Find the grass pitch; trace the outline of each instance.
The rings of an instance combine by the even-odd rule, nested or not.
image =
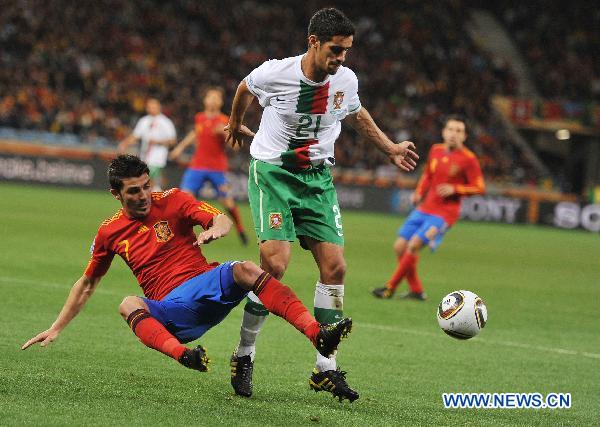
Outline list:
[[[348,271],[344,312],[355,319],[354,333],[340,346],[339,365],[348,372],[348,382],[362,394],[354,404],[336,402],[329,394],[310,392],[307,381],[316,355],[306,339],[283,321],[271,315],[259,338],[254,378],[255,390],[252,399],[235,397],[229,384],[228,359],[237,342],[242,309],[238,306],[224,322],[201,338],[213,361],[211,372],[204,374],[185,369],[166,357],[141,345],[118,315],[117,308],[124,295],[141,294],[134,277],[118,257],[85,309],[49,348],[18,349],[23,342],[52,324],[73,282],[83,273],[90,245],[100,221],[115,212],[119,205],[108,193],[6,184],[0,184],[0,295],[2,299],[0,338],[0,425],[218,425],[524,425],[597,425],[600,408],[600,336],[597,317],[600,300],[600,237],[596,234],[531,227],[461,222],[451,229],[437,254],[422,254],[420,270],[429,301],[375,300],[368,290],[385,282],[395,265],[391,245],[402,217],[344,211]],[[482,333],[472,341],[455,341],[440,331],[434,314],[441,296],[457,288],[476,291],[488,305],[489,321]],[[572,409],[443,409],[441,395],[445,392],[567,392],[572,394]],[[296,245],[284,282],[291,285],[303,301],[311,308],[317,271],[311,256]],[[208,260],[247,259],[258,261],[256,247],[242,248],[234,234],[203,248]],[[249,211],[243,207],[244,218],[250,227]]]

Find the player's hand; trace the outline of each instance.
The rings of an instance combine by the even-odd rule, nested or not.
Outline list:
[[[127,145],[123,143],[119,143],[117,147],[118,154],[119,153],[125,153],[127,148]]]
[[[411,195],[410,200],[411,198],[411,203],[415,206],[421,202],[422,198],[422,196],[416,191],[414,191]]]
[[[230,123],[223,129],[226,134],[226,143],[230,144],[234,148],[239,145],[239,147],[243,146],[244,142],[244,138],[249,137],[254,137],[256,134],[244,125],[240,125],[239,128],[234,128]]]
[[[202,244],[207,244],[222,237],[228,233],[222,231],[215,227],[209,229],[204,231],[198,235],[196,242],[194,242],[193,246],[198,246]]]
[[[453,196],[451,195],[455,194],[455,189],[453,185],[451,184],[441,184],[436,187],[436,191],[438,195],[445,198],[446,197]]]
[[[44,347],[48,346],[51,342],[55,341],[59,334],[59,331],[51,330],[53,329],[49,329],[45,331],[40,333],[26,342],[21,348],[21,350],[24,350],[36,343],[40,343],[41,346]]]
[[[181,155],[181,151],[176,149],[169,154],[168,158],[173,161],[178,159],[177,158]]]
[[[415,169],[417,163],[415,162],[420,158],[416,152],[416,148],[413,142],[409,141],[404,141],[398,144],[393,144],[391,152],[389,155],[390,160],[398,167],[403,170],[409,172]]]

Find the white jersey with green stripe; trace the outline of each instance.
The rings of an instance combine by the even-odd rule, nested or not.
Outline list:
[[[335,161],[334,156],[334,144],[341,131],[341,121],[349,114],[357,113],[361,107],[358,91],[358,81],[354,71],[341,65],[335,75],[330,75],[322,82],[317,83],[308,79],[301,70],[301,55],[279,60],[269,60],[251,72],[245,79],[246,84],[251,93],[255,95],[264,109],[259,128],[250,147],[250,153],[255,158],[269,163],[294,169],[305,169],[318,164],[334,165]]]

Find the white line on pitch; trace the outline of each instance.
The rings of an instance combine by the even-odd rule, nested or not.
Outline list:
[[[535,350],[552,353],[588,357],[586,358],[600,359],[600,354],[588,352],[541,346],[520,343],[509,341],[500,341],[485,339],[478,336],[477,342],[488,344],[500,345],[508,347],[512,347]],[[438,333],[415,330],[386,325],[383,325],[359,322],[355,324],[356,326],[385,331],[398,332],[414,335],[436,337],[443,337]],[[32,279],[20,278],[4,276],[0,276],[0,282],[30,285],[59,289],[69,289],[70,285],[66,283],[57,283],[45,282]],[[124,293],[98,287],[95,293],[120,296]]]
[[[533,345],[508,341],[503,341],[491,340],[479,337],[476,337],[477,342],[487,344],[500,345],[508,347],[515,347],[559,354],[571,355],[587,357],[587,358],[600,359],[600,354],[588,352],[557,348]],[[357,322],[356,321],[355,326],[379,330],[397,332],[422,336],[445,337],[441,334],[424,331],[414,330],[392,326]]]
[[[66,283],[61,283],[47,282],[39,280],[23,278],[12,277],[4,276],[0,276],[0,282],[13,284],[16,285],[31,285],[32,287],[39,286],[47,288],[60,289],[64,290],[68,290],[72,287],[72,283],[64,282]],[[100,284],[96,289],[94,293],[98,293],[108,295],[114,295],[118,296],[124,294],[121,292],[117,292],[113,290],[104,288],[103,289]]]

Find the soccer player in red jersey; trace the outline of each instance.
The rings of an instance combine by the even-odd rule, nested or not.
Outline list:
[[[174,160],[178,158],[189,145],[196,141],[196,148],[191,161],[184,175],[180,186],[182,190],[196,197],[206,181],[210,182],[217,194],[218,200],[225,208],[234,221],[239,237],[243,244],[247,246],[247,239],[240,214],[235,202],[230,193],[230,187],[225,174],[228,169],[228,162],[225,141],[226,134],[223,129],[228,124],[229,118],[221,112],[224,100],[224,90],[220,87],[211,87],[206,90],[203,100],[204,111],[196,114],[195,119],[195,129],[189,132],[186,136],[171,152],[170,159]]]
[[[327,357],[334,352],[339,342],[351,329],[351,319],[345,319],[332,326],[319,324],[289,288],[249,261],[233,261],[222,264],[207,262],[200,247],[227,234],[231,227],[231,220],[213,207],[177,189],[152,194],[148,166],[137,157],[130,155],[120,155],[110,163],[108,173],[112,195],[123,205],[119,211],[101,224],[92,246],[92,256],[83,275],[74,285],[60,313],[50,328],[36,335],[21,347],[25,349],[36,343],[46,346],[51,343],[82,309],[108,270],[115,255],[119,255],[136,276],[145,297],[126,296],[119,307],[119,312],[143,344],[173,358],[188,368],[206,372],[209,361],[204,347],[189,348],[183,344],[195,340],[220,321],[253,290],[270,311],[283,318],[308,337],[316,348]],[[196,236],[192,228],[199,224],[204,230]]]
[[[398,233],[398,237],[394,244],[394,248],[397,255],[398,265],[385,287],[377,288],[372,291],[374,296],[380,298],[391,298],[402,280],[407,279],[410,290],[401,296],[424,301],[426,296],[417,273],[418,252],[427,244],[433,250],[439,245],[444,234],[459,218],[462,197],[485,193],[485,185],[479,162],[474,153],[464,146],[467,136],[467,124],[463,116],[451,115],[445,119],[442,133],[443,143],[433,145],[429,153],[425,169],[412,196],[412,203],[418,207],[413,210]]]

